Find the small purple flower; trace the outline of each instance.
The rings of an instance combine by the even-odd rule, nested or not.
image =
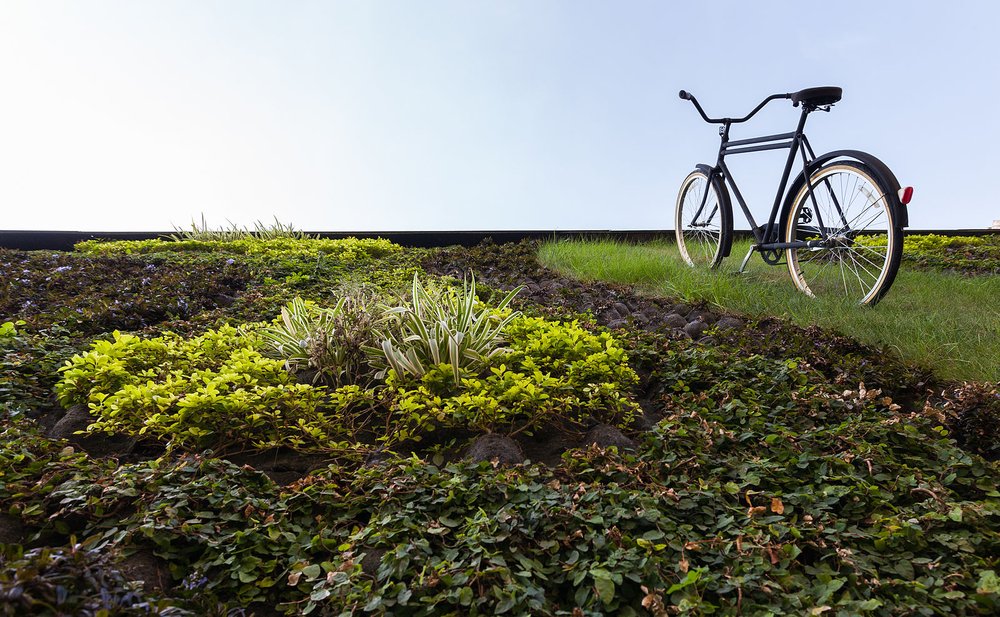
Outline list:
[[[65,266],[61,266],[54,269],[54,272],[59,273],[71,270],[73,266],[67,265]]]
[[[230,258],[226,260],[227,265],[231,265],[235,264],[235,260],[236,259]]]
[[[186,577],[182,583],[182,587],[189,590],[192,590],[200,588],[206,585],[209,581],[204,575],[198,576],[198,573],[193,573]]]

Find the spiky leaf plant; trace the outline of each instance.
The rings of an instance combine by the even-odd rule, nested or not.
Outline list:
[[[380,347],[369,349],[373,364],[383,369],[376,375],[382,379],[390,368],[399,376],[422,377],[437,365],[450,364],[456,386],[461,384],[462,373],[475,372],[483,368],[488,359],[505,351],[503,333],[505,326],[520,313],[506,309],[508,304],[523,287],[518,287],[508,293],[496,307],[489,307],[478,301],[474,274],[463,282],[462,292],[453,289],[431,290],[425,288],[415,273],[413,281],[410,301],[386,310],[386,321],[377,333]]]
[[[232,242],[255,237],[262,240],[291,239],[296,240],[314,239],[319,238],[296,229],[292,223],[284,224],[275,215],[273,224],[266,224],[258,220],[254,224],[253,232],[245,227],[241,227],[228,221],[229,228],[211,229],[203,213],[200,223],[192,219],[190,230],[174,226],[175,233],[167,235],[167,239],[177,242],[192,241],[199,241]]]
[[[365,292],[357,292],[340,298],[332,308],[322,307],[297,297],[282,308],[280,318],[270,327],[260,330],[266,352],[273,357],[283,359],[288,370],[294,373],[311,370],[315,372],[313,382],[322,382],[334,387],[352,384],[366,385],[372,381],[374,371],[370,366],[364,348],[372,345],[375,317],[372,312],[373,297]]]

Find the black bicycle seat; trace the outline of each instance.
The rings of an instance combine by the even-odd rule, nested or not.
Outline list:
[[[842,88],[829,86],[827,87],[818,87],[808,88],[792,94],[791,98],[793,105],[797,107],[800,103],[811,107],[815,107],[831,105],[841,100],[842,96]]]

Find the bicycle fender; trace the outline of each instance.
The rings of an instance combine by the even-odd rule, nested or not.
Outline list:
[[[795,197],[804,185],[807,178],[825,164],[839,158],[852,159],[868,166],[889,189],[890,206],[894,209],[894,217],[900,229],[908,227],[908,214],[906,206],[899,199],[900,183],[888,166],[875,156],[862,151],[852,150],[838,150],[820,155],[810,163],[808,167],[798,174],[787,191],[780,214],[780,238],[786,237],[787,223],[787,216],[793,204]]]
[[[727,209],[730,228],[727,233],[723,235],[726,240],[722,248],[722,253],[723,257],[728,257],[731,252],[733,235],[732,231],[733,213],[730,195],[726,184],[717,173],[713,180],[717,187],[723,203],[721,205]],[[703,172],[706,176],[711,177],[714,167],[706,164],[695,164],[696,170]]]

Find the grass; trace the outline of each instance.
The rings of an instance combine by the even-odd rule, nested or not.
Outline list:
[[[545,243],[540,250],[540,260],[547,266],[577,278],[631,284],[650,293],[683,298],[688,301],[704,301],[730,311],[757,316],[768,315],[780,316],[800,325],[818,325],[838,331],[865,342],[892,348],[905,360],[931,368],[940,378],[1000,382],[1000,276],[967,277],[949,273],[908,269],[904,263],[890,292],[876,307],[863,307],[835,298],[811,298],[797,291],[784,265],[768,266],[755,254],[744,274],[738,274],[739,263],[750,246],[748,241],[734,243],[732,253],[716,271],[696,270],[683,263],[674,244],[666,241],[637,245],[609,241],[565,241]]]

